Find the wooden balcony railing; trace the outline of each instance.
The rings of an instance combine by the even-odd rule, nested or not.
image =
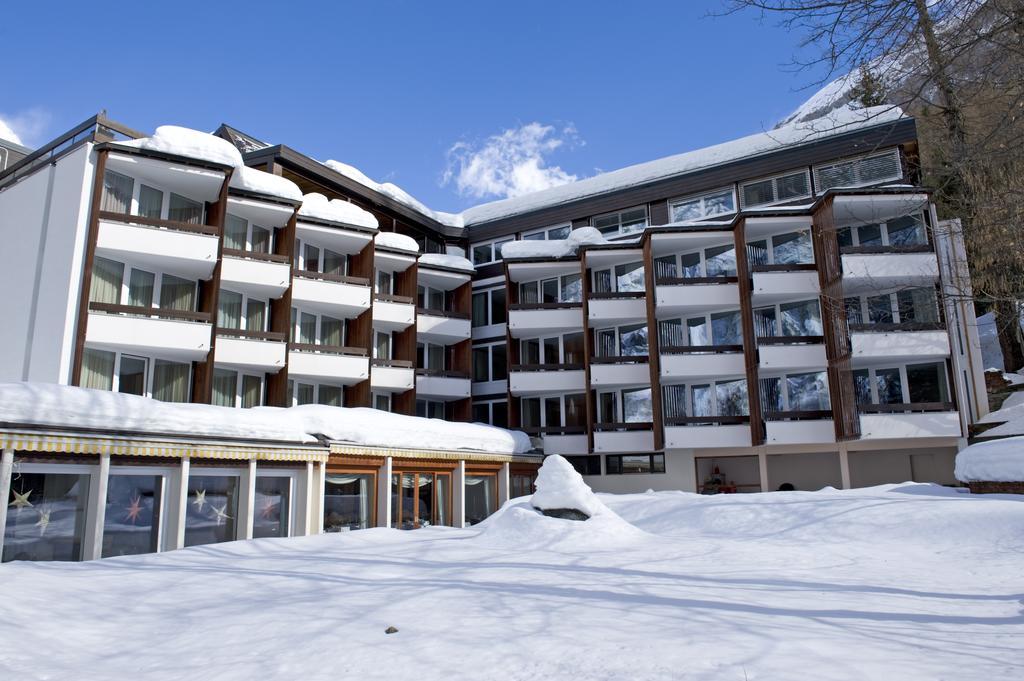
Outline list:
[[[612,364],[645,364],[649,363],[649,355],[622,355],[620,356],[613,356],[591,357],[591,364],[605,365]]]
[[[648,431],[653,429],[653,422],[609,422],[605,423],[595,423],[592,429],[596,432],[638,431]]]
[[[730,415],[728,416],[694,416],[666,417],[663,425],[667,426],[719,425],[729,425],[750,424],[750,415]]]
[[[685,346],[663,345],[660,349],[662,354],[672,355],[673,354],[729,354],[742,353],[744,349],[742,344],[725,344],[721,345],[691,345]]]
[[[101,211],[97,214],[101,220],[115,221],[126,224],[131,224],[199,234],[216,236],[220,234],[220,228],[203,224],[199,224],[145,217],[108,211]]]
[[[772,336],[758,337],[757,341],[759,345],[767,346],[790,345],[822,344],[824,341],[824,335],[803,335],[795,336]]]
[[[661,277],[656,280],[656,285],[662,286],[685,285],[698,285],[731,284],[738,283],[738,276],[732,275],[725,275],[721,276],[697,277]]]
[[[92,302],[88,305],[90,311],[129,316],[140,316],[164,319],[207,323],[211,321],[212,315],[207,312],[190,311],[162,308],[146,307],[96,302]]]
[[[878,245],[856,246],[845,246],[840,248],[840,255],[877,254],[900,254],[929,253],[934,251],[932,244],[906,244],[904,245]]]
[[[430,308],[417,307],[417,315],[434,316],[453,319],[466,320],[472,319],[469,313],[447,310],[441,310]]]
[[[831,410],[799,410],[795,411],[768,411],[764,412],[764,419],[767,421],[789,421],[812,420],[831,420],[833,416]]]
[[[411,361],[407,360],[391,359],[373,358],[370,363],[374,367],[381,367],[412,369],[415,364]]]
[[[292,351],[310,353],[316,353],[365,357],[368,353],[366,349],[357,347],[328,345],[309,343],[288,342],[288,349]]]
[[[646,291],[625,291],[623,292],[592,292],[587,296],[591,300],[615,300],[638,299],[643,299],[646,295]]]
[[[288,255],[270,253],[258,252],[236,249],[222,248],[222,256],[260,261],[283,264],[289,263],[289,259]]]
[[[566,363],[564,364],[515,364],[511,366],[511,371],[516,372],[532,372],[555,371],[577,371],[585,369],[583,363]]]
[[[295,270],[294,275],[301,278],[349,284],[361,286],[369,286],[370,282],[368,278],[311,271],[307,270]]]
[[[216,327],[215,331],[218,336],[232,337],[263,341],[278,342],[285,342],[287,335],[285,332],[256,331],[245,329],[240,329],[221,327]]]
[[[780,264],[770,264],[752,265],[751,271],[757,273],[792,272],[809,271],[816,271],[818,266],[814,263],[784,263]]]
[[[412,304],[414,301],[413,297],[391,294],[374,293],[374,300],[382,302],[388,302],[400,304]]]
[[[468,380],[471,375],[467,372],[452,370],[431,369],[423,368],[417,368],[415,372],[417,376],[462,379]]]
[[[558,302],[513,303],[508,305],[508,310],[538,310],[582,308],[582,301],[569,301],[567,302],[561,301]]]
[[[850,324],[849,329],[851,333],[877,333],[900,332],[931,331],[944,331],[946,328],[944,324],[940,322],[903,322],[899,323],[872,323]]]
[[[866,404],[858,405],[858,412],[868,414],[918,413],[951,412],[956,411],[956,407],[954,403],[950,402],[925,402],[923,403],[899,403],[877,404]]]
[[[586,433],[586,426],[545,426],[543,427],[522,427],[521,430],[529,435],[581,435]]]

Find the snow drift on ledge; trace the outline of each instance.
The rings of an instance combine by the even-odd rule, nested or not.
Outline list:
[[[313,192],[303,196],[301,205],[298,212],[300,216],[374,229],[378,229],[378,222],[375,216],[371,213],[350,202],[337,199],[330,200],[323,194]]]
[[[378,246],[415,253],[419,253],[419,247],[415,240],[409,236],[394,232],[379,232],[376,236],[375,242]]]
[[[960,451],[956,457],[955,476],[960,482],[982,481],[1005,482],[1017,482],[1024,481],[1024,437],[1009,437],[1001,439],[976,443]]]
[[[230,166],[236,168],[244,165],[241,154],[233,144],[217,136],[183,127],[171,125],[165,125],[157,127],[152,136],[117,143],[118,145],[172,154]]]
[[[467,258],[460,256],[448,254],[430,253],[421,255],[418,262],[420,266],[434,266],[447,268],[461,270],[471,273],[475,272],[475,267]]]
[[[553,258],[566,257],[575,255],[580,247],[586,245],[599,245],[609,243],[604,237],[599,230],[593,227],[582,227],[571,231],[566,239],[540,240],[522,240],[505,243],[502,248],[502,259],[509,260],[535,258]],[[614,243],[630,243],[627,241],[618,241]]]
[[[236,168],[232,174],[229,184],[231,188],[239,189],[293,201],[302,201],[303,197],[301,190],[295,183],[285,178],[253,168],[242,165]]]
[[[0,383],[0,422],[69,428],[87,428],[201,437],[218,437],[287,442],[316,442],[319,434],[333,441],[376,447],[473,451],[501,454],[523,453],[532,449],[529,437],[524,433],[481,424],[459,423],[390,413],[370,408],[353,408],[307,405],[286,408],[266,407],[243,409],[198,404],[166,403],[148,398],[108,391],[40,383]]]

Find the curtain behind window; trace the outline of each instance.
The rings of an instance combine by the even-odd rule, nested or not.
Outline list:
[[[217,326],[222,328],[237,329],[241,328],[242,295],[238,293],[230,291],[222,290],[219,296],[218,305]]]
[[[107,390],[112,390],[115,356],[113,352],[90,349],[85,349],[82,360],[80,387]]]
[[[144,270],[132,269],[129,279],[129,297],[128,304],[132,306],[143,307],[152,307],[153,299],[155,277],[153,273],[142,271]]]
[[[168,219],[175,221],[198,225],[203,223],[203,204],[173,193],[171,193],[169,202]]]
[[[262,385],[262,381],[258,376],[243,376],[242,395],[242,408],[250,408],[260,406],[261,401],[260,398]]]
[[[235,392],[237,381],[237,372],[219,369],[217,369],[214,374],[212,404],[219,406],[232,407],[235,405]]]
[[[247,300],[246,311],[246,329],[250,331],[263,332],[266,328],[266,312],[267,304],[261,300]]]
[[[225,224],[224,247],[228,249],[241,250],[245,250],[246,246],[247,228],[247,221],[243,218],[231,214],[227,214]]]
[[[162,279],[160,298],[160,308],[184,311],[195,311],[195,294],[196,286],[194,282],[171,275],[163,274]]]
[[[103,192],[101,202],[101,210],[117,213],[126,214],[130,212],[134,181],[133,178],[108,170],[104,173]]]
[[[89,301],[93,302],[119,304],[121,299],[121,290],[124,272],[124,264],[99,257],[95,257],[93,266]]]
[[[145,218],[160,219],[162,216],[162,210],[163,194],[160,190],[141,184],[140,187],[138,209],[138,215]]]
[[[158,400],[168,402],[188,402],[190,365],[183,363],[175,363],[157,359],[154,364],[153,385],[153,397]]]

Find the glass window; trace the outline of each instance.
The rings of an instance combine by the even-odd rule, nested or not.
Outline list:
[[[225,407],[234,407],[236,402],[237,372],[224,369],[215,369],[212,390],[212,404]]]
[[[271,230],[254,225],[252,229],[252,252],[257,253],[270,253],[271,249],[271,241],[272,235]],[[325,250],[325,263],[328,253],[336,259],[341,257],[343,263],[343,257]],[[333,272],[325,266],[324,272],[341,274],[339,272]]]
[[[522,423],[524,427],[531,428],[537,428],[542,427],[541,410],[541,400],[538,398],[521,398],[520,402]]]
[[[245,375],[242,380],[242,408],[250,408],[262,405],[262,389],[263,379],[257,376]]]
[[[712,394],[710,385],[693,385],[690,390],[690,408],[691,416],[699,417],[713,415],[713,405]]]
[[[711,336],[707,320],[704,316],[688,319],[686,322],[688,341],[688,345],[693,346],[706,346],[711,345]]]
[[[285,537],[290,535],[289,531],[291,487],[291,478],[286,476],[273,476],[257,475],[255,483],[255,508],[253,528],[253,538],[272,537]]]
[[[717,383],[716,388],[718,412],[718,416],[741,416],[749,414],[746,380],[740,379],[732,381]]]
[[[871,383],[868,368],[852,371],[856,401],[857,405],[866,405],[872,403],[872,396]]]
[[[941,363],[927,364],[908,365],[906,369],[907,375],[909,397],[911,403],[933,403],[949,401],[949,393],[946,378],[946,367],[942,362]]]
[[[132,178],[106,169],[104,176],[103,190],[101,201],[101,210],[128,215],[130,213],[134,182]]]
[[[169,207],[168,212],[168,219],[174,221],[198,225],[203,223],[203,203],[192,200],[174,193],[170,193]]]
[[[642,474],[665,473],[664,454],[643,454],[641,455],[610,455],[606,457],[607,474]]]
[[[196,282],[167,274],[163,274],[161,278],[160,307],[166,309],[185,311],[195,311]]]
[[[893,318],[891,298],[890,294],[883,294],[876,296],[871,296],[867,297],[867,306],[869,319],[871,323],[882,324],[880,323],[888,324],[893,322]]]
[[[472,352],[473,368],[473,381],[482,382],[490,380],[489,369],[490,354],[488,346],[481,348],[474,348]]]
[[[660,282],[661,280],[677,278],[679,276],[676,261],[676,257],[672,255],[655,258],[655,268],[656,280]]]
[[[338,407],[342,406],[342,388],[338,386],[326,385],[322,384],[318,386],[317,403],[321,405]]]
[[[132,269],[129,278],[128,304],[132,306],[152,308],[153,301],[155,280],[155,274],[137,269]]]
[[[497,402],[492,404],[492,425],[499,427],[506,428],[508,427],[508,402]]]
[[[685,199],[674,203],[670,205],[671,221],[680,222],[733,212],[735,211],[735,203],[732,188],[726,188],[697,197]]]
[[[615,274],[617,291],[622,292],[641,292],[645,290],[644,270],[642,262],[625,264],[615,266]]]
[[[558,279],[549,279],[541,282],[541,287],[542,295],[541,302],[546,303],[555,303],[559,302],[559,283]]]
[[[2,561],[22,560],[47,561],[75,561],[81,559],[91,476],[65,473],[36,473],[20,471],[11,480],[9,496],[3,509],[6,513]]]
[[[540,339],[525,339],[521,341],[521,355],[520,360],[523,365],[537,365],[542,363],[541,358]]]
[[[602,423],[614,423],[618,421],[617,404],[616,393],[607,392],[605,393],[600,393],[598,401],[599,421]]]
[[[339,347],[343,346],[344,326],[344,320],[332,318],[327,316],[321,316],[320,323],[320,337],[319,341],[321,345]]]
[[[775,264],[805,264],[814,262],[812,242],[809,231],[801,231],[792,233],[777,235],[772,238],[773,248],[773,257]]]
[[[113,390],[113,378],[116,356],[114,352],[99,350],[91,348],[85,348],[83,355],[79,387],[106,390]]]
[[[821,336],[823,331],[818,300],[780,304],[780,315],[782,335],[787,336]]]
[[[772,179],[746,183],[741,187],[743,202],[743,206],[755,206],[770,203],[775,200]]]
[[[159,190],[144,184],[140,184],[138,215],[142,217],[153,219],[160,219],[162,215],[163,192]]]
[[[646,324],[638,324],[621,327],[619,331],[620,345],[619,352],[620,356],[645,356],[649,354],[648,337],[648,328]]]
[[[131,475],[112,472],[108,479],[106,506],[104,521],[102,557],[155,553],[159,550],[159,543],[163,488],[163,477],[158,475]]]
[[[180,363],[161,360],[156,360],[154,364],[153,377],[153,398],[161,401],[182,403],[189,401],[190,373],[191,365],[187,363]]]
[[[243,218],[228,213],[226,217],[225,225],[224,248],[242,251],[246,249],[247,233],[248,222]]]
[[[233,329],[241,329],[242,294],[222,289],[218,297],[218,305],[217,326],[222,328]]]
[[[622,390],[623,408],[623,418],[626,423],[653,422],[653,417],[651,397],[651,388],[639,388],[641,389],[627,390]]]
[[[90,302],[113,304],[120,304],[124,272],[124,264],[98,256],[94,258],[89,297]]]
[[[376,341],[374,349],[374,358],[388,360],[392,359],[391,348],[391,333],[377,332],[376,335]]]
[[[324,506],[324,532],[336,532],[363,529],[372,527],[372,511],[374,500],[374,475],[370,474],[348,473],[330,474],[325,475]]]
[[[735,276],[737,272],[736,267],[736,254],[734,245],[727,245],[706,249],[705,254],[705,262],[706,276],[710,277],[723,276]]]
[[[492,372],[492,380],[507,380],[507,349],[505,344],[491,346]]]
[[[877,369],[875,373],[876,375],[876,385],[878,397],[878,403],[883,404],[888,404],[903,403],[902,383],[899,369],[893,368],[891,369]]]
[[[612,274],[610,270],[601,270],[593,272],[594,282],[594,291],[598,293],[608,293],[613,291],[612,284]]]
[[[520,303],[531,304],[540,302],[540,293],[539,282],[533,281],[535,282],[525,282],[520,284]]]
[[[743,341],[742,336],[742,329],[741,316],[739,311],[716,313],[711,315],[711,328],[713,341],[715,345],[742,345]]]
[[[915,322],[920,323],[934,323],[938,321],[938,306],[936,300],[936,291],[932,288],[903,289],[897,293],[897,303],[901,323]]]
[[[564,425],[568,427],[577,427],[586,425],[586,397],[584,393],[566,395],[564,399],[565,403],[564,416]]]
[[[776,200],[783,201],[804,197],[810,195],[809,183],[809,179],[806,172],[799,172],[777,178],[776,183],[776,189],[777,193]]]
[[[389,295],[393,294],[394,277],[392,273],[378,270],[376,280],[376,293],[384,295]]]
[[[295,391],[295,401],[297,405],[301,405],[312,404],[314,401],[314,386],[311,384],[299,383],[294,385]]]
[[[844,299],[844,305],[847,322],[852,325],[863,323],[863,319],[861,309],[860,297],[849,297]]]
[[[505,288],[491,290],[490,295],[491,309],[490,307],[491,324],[505,324],[507,316],[506,311],[507,298]]]
[[[580,475],[588,476],[601,474],[601,459],[600,455],[584,455],[580,456],[565,456],[566,459]]]
[[[759,391],[762,408],[766,413],[771,412],[780,412],[784,410],[784,404],[782,390],[782,380],[777,377],[761,378],[759,384]]]
[[[748,262],[751,267],[768,265],[768,240],[759,240],[750,242],[746,246],[748,258]]]
[[[486,244],[476,245],[472,247],[472,252],[473,262],[476,264],[482,264],[492,262],[492,247],[490,243]]]
[[[922,218],[916,215],[902,217],[887,223],[887,230],[890,245],[899,246],[927,244],[927,239]]]
[[[704,276],[701,265],[701,258],[700,253],[688,253],[680,256],[680,267],[679,278],[696,278]]]
[[[776,312],[774,307],[768,307],[764,308],[759,308],[754,310],[754,321],[755,333],[757,337],[772,337],[778,335],[778,331],[776,323]]]
[[[472,297],[472,326],[475,328],[488,325],[489,322],[487,312],[487,293],[475,293]]]
[[[875,246],[882,245],[882,234],[880,225],[876,224],[871,224],[858,227],[857,232],[860,246]]]
[[[602,234],[614,236],[618,234],[626,235],[642,231],[647,225],[647,212],[645,206],[600,216],[594,218],[593,224]]]
[[[118,392],[142,396],[146,393],[147,360],[143,358],[122,355],[120,361],[118,387]]]
[[[231,541],[237,538],[236,526],[238,515],[239,476],[230,475],[203,475],[201,470],[193,469],[193,474],[189,476],[188,487],[188,502],[185,521],[185,546],[191,546]]]
[[[299,324],[299,343],[306,344],[314,344],[316,339],[316,315],[308,313],[301,313]]]
[[[616,333],[614,329],[603,329],[596,332],[596,352],[598,357],[613,357],[617,356],[618,352],[616,341]]]
[[[828,410],[830,406],[828,393],[826,372],[818,372],[786,376],[786,383],[789,399],[789,411],[809,411]]]
[[[561,302],[582,302],[582,282],[581,275],[577,274],[565,275],[561,277]]]
[[[266,330],[267,311],[267,303],[264,301],[249,299],[246,304],[246,329],[250,331],[263,332]]]

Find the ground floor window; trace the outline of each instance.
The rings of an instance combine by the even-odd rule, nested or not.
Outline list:
[[[4,534],[2,561],[23,560],[41,561],[46,560],[75,561],[82,559],[90,485],[90,474],[82,472],[54,472],[51,467],[22,464],[15,468],[6,505],[6,526]]]
[[[472,407],[472,417],[474,422],[480,423],[484,423],[504,428],[508,427],[508,400],[496,400],[498,401],[478,402],[474,403]]]
[[[292,477],[288,475],[278,475],[258,474],[255,483],[255,498],[253,532],[253,538],[274,537],[286,537],[290,535],[291,502],[292,496]]]
[[[437,419],[445,419],[445,404],[443,401],[421,400],[416,400],[416,416],[421,417]]]
[[[744,492],[762,492],[758,456],[737,456],[735,457],[698,457],[694,460],[698,493],[709,495],[714,494]]]
[[[641,454],[637,455],[606,455],[606,466],[608,474],[640,474],[665,473],[665,467],[664,454]]]
[[[200,470],[193,471],[189,478],[188,487],[188,501],[185,523],[185,546],[190,546],[231,541],[237,539],[237,526],[240,479],[238,474],[217,473]]]
[[[163,502],[165,486],[165,476],[158,474],[126,471],[122,472],[112,470],[108,480],[102,551],[102,557],[106,557],[152,553],[160,550],[161,525],[163,518]]]
[[[468,525],[474,525],[480,522],[496,511],[497,487],[497,479],[495,474],[466,474],[465,479],[465,520]]]
[[[510,475],[510,497],[514,498],[531,495],[534,490],[534,486],[535,476],[526,474],[518,474],[514,473]]]
[[[372,513],[374,505],[375,475],[371,473],[328,473],[325,478],[324,507],[324,532],[336,532],[363,529],[373,526],[373,517]]]
[[[565,456],[564,458],[582,475],[601,475],[601,459],[600,455],[586,455],[584,456]]]
[[[415,472],[403,472],[392,475],[392,527],[400,529],[414,529],[434,525],[450,525],[451,473]]]

